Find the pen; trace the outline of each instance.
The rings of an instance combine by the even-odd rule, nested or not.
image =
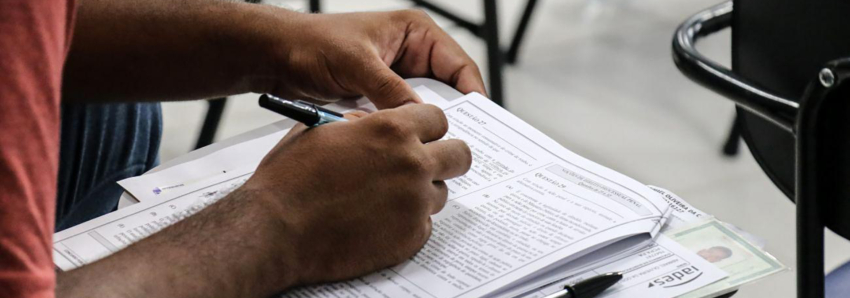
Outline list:
[[[284,116],[303,123],[308,126],[317,126],[328,123],[340,121],[347,121],[342,114],[326,109],[311,103],[299,100],[291,101],[267,94],[262,94],[259,99],[259,106],[275,112]]]
[[[605,274],[599,275],[582,281],[572,285],[565,285],[562,290],[547,296],[543,298],[592,298],[609,288],[622,279],[622,273],[607,273]]]

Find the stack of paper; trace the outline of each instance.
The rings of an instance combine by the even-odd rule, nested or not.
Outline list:
[[[451,123],[447,137],[465,140],[473,151],[473,168],[464,176],[447,181],[450,190],[449,201],[444,210],[433,217],[434,227],[432,237],[422,250],[407,262],[354,280],[295,289],[283,295],[292,297],[540,297],[558,290],[566,283],[571,283],[606,272],[624,272],[624,279],[599,297],[700,297],[729,291],[742,284],[782,270],[783,266],[731,230],[663,189],[653,189],[572,153],[524,122],[475,93],[449,102],[425,87],[415,89],[425,101],[442,107]],[[192,161],[151,174],[120,182],[140,203],[56,234],[54,258],[58,267],[67,270],[93,262],[196,212],[219,199],[248,179],[262,158],[288,130],[284,130],[228,147]],[[357,104],[360,109],[374,109],[362,98]]]

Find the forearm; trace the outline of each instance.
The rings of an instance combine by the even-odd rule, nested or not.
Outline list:
[[[278,217],[263,213],[276,212],[276,208],[263,203],[237,189],[233,194],[193,216],[143,240],[105,259],[58,276],[57,298],[82,297],[175,297],[267,297],[291,285],[295,281],[292,277],[294,262],[281,238],[282,229],[278,224],[263,220]]]
[[[66,101],[147,101],[200,99],[261,90],[273,71],[267,55],[276,49],[268,35],[272,27],[284,27],[292,25],[302,14],[270,6],[212,0],[186,0],[182,1],[162,0],[82,0],[79,7],[71,49],[65,67],[63,79],[63,96]],[[275,30],[276,33],[298,31],[294,27],[290,30]],[[274,40],[286,40],[286,36],[277,36]]]

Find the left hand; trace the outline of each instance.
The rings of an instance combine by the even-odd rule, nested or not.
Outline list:
[[[475,63],[451,37],[445,32],[425,13],[419,10],[333,14],[283,14],[285,26],[276,26],[289,32],[272,32],[271,40],[276,40],[271,57],[273,72],[271,81],[264,84],[267,89],[262,91],[289,98],[322,99],[365,95],[380,109],[397,107],[406,103],[421,101],[402,77],[431,77],[446,83],[465,93],[473,92],[486,93],[479,69]]]

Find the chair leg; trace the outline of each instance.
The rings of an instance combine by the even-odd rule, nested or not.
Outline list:
[[[739,153],[741,134],[741,122],[739,118],[740,116],[736,115],[733,121],[729,134],[725,143],[722,150],[723,154],[727,156],[735,156]]]
[[[204,147],[211,144],[214,140],[226,104],[227,98],[219,98],[217,99],[213,99],[208,101],[209,106],[196,144],[196,149]]]
[[[795,148],[796,166],[795,202],[796,206],[796,252],[797,298],[825,298],[824,257],[824,232],[826,221],[831,216],[835,221],[839,211],[829,212],[827,208],[835,206],[828,203],[831,199],[841,197],[840,192],[836,189],[846,186],[840,182],[847,180],[835,175],[842,172],[834,169],[837,160],[841,160],[841,146],[837,146],[836,136],[841,134],[831,127],[840,127],[838,118],[841,113],[830,113],[822,110],[825,105],[833,109],[848,106],[823,103],[836,98],[825,98],[821,96],[806,96],[801,101],[802,103],[796,119],[797,127]],[[810,88],[807,94],[826,93]],[[839,91],[831,94],[847,94]]]
[[[309,11],[313,13],[320,13],[321,11],[321,0],[309,0]]]
[[[484,4],[485,20],[482,29],[483,31],[481,35],[484,39],[487,45],[488,61],[488,70],[490,87],[489,94],[492,101],[502,106],[504,105],[503,98],[502,72],[503,68],[503,53],[499,41],[498,24],[496,0],[484,0]]]
[[[535,9],[538,0],[528,0],[513,38],[510,46],[508,50],[505,55],[505,62],[509,64],[515,64],[517,60],[518,56],[518,51],[527,30],[528,25]]]

